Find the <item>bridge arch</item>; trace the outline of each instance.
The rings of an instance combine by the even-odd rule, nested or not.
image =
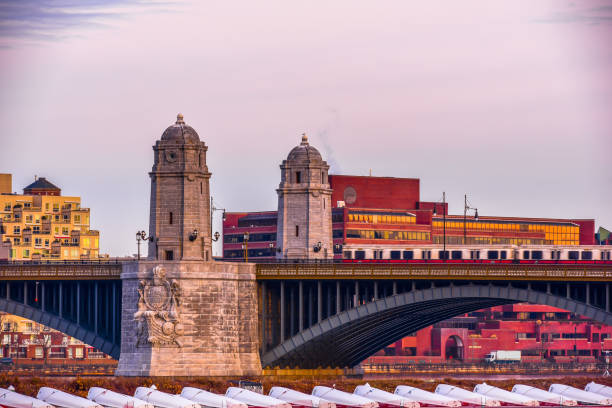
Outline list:
[[[262,356],[263,367],[296,367],[305,368],[328,367],[352,367],[377,351],[415,331],[451,317],[488,307],[523,302],[553,306],[588,317],[605,324],[612,324],[612,314],[600,308],[569,298],[553,294],[508,286],[496,286],[489,284],[472,284],[463,286],[436,287],[408,292],[383,298],[336,314],[298,333]]]
[[[33,321],[59,331],[92,346],[118,360],[120,351],[119,345],[115,344],[92,331],[87,329],[81,325],[52,313],[43,311],[20,302],[8,299],[0,298],[0,311],[19,316]]]

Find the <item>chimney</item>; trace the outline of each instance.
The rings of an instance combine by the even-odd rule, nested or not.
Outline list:
[[[12,174],[4,174],[0,173],[0,194],[11,194],[12,192]]]

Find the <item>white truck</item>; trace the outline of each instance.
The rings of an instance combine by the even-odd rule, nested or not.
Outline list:
[[[517,363],[521,361],[521,350],[499,350],[497,351],[493,351],[485,356],[485,362],[494,364],[498,364]]]

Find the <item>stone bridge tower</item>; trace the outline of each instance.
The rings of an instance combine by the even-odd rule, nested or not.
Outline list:
[[[281,170],[281,181],[278,189],[277,258],[296,259],[333,259],[331,188],[329,184],[328,175],[329,166],[322,158],[318,150],[309,144],[307,137],[304,133],[300,144],[292,149],[280,166]]]
[[[121,351],[116,375],[131,376],[240,376],[261,374],[258,343],[257,289],[254,264],[218,262],[213,261],[211,249],[209,174],[206,164],[207,148],[194,129],[184,123],[183,117],[179,113],[176,123],[168,127],[154,146],[154,164],[151,173],[150,241],[148,260],[123,264],[122,291]]]

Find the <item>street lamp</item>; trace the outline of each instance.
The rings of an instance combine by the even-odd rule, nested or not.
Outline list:
[[[474,221],[478,221],[479,216],[478,215],[478,209],[474,207],[469,206],[468,203],[467,199],[467,195],[464,195],[464,221],[463,225],[464,229],[464,237],[463,242],[464,246],[466,243],[466,235],[467,227],[466,229],[467,219],[467,212],[473,210],[474,210],[475,214],[474,215]]]
[[[151,236],[147,237],[146,232],[143,230],[136,232],[136,236],[138,251],[138,259],[139,261],[141,257],[140,252],[140,244],[141,240],[145,240],[152,241],[153,239],[153,237]]]
[[[242,247],[244,251],[244,258],[245,262],[248,262],[248,245],[249,237],[249,233],[248,231],[244,233],[243,238],[243,242]]]
[[[443,198],[442,202],[443,206],[443,249],[444,259],[445,263],[448,258],[446,251],[446,214],[447,210],[446,209],[445,192],[443,192]],[[437,203],[434,203],[434,206],[433,215],[437,215]]]

